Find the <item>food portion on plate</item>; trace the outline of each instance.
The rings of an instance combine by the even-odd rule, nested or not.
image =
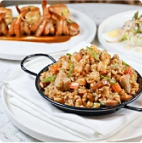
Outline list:
[[[129,65],[127,63],[120,59],[116,53],[113,57],[105,50],[101,50],[95,45],[90,46],[86,48],[72,54],[68,53],[65,55],[60,57],[57,62],[49,66],[49,69],[41,74],[39,84],[40,87],[43,91],[44,95],[53,100],[62,104],[65,104],[70,106],[88,108],[92,108],[109,107],[107,106],[113,107],[127,101],[131,100],[137,93],[139,89],[138,76],[137,72]]]
[[[139,12],[136,12],[133,17],[132,20],[126,21],[122,27],[121,29],[117,29],[113,31],[108,32],[103,34],[103,38],[108,42],[117,42],[126,41],[124,40],[128,41],[128,44],[132,46],[142,46],[142,15],[139,15]]]
[[[1,36],[4,41],[4,37],[10,39],[17,37],[22,40],[22,38],[28,37],[31,39],[35,37],[44,37],[42,38],[49,36],[49,37],[62,36],[74,36],[78,34],[80,29],[78,24],[70,19],[70,12],[67,6],[62,4],[57,4],[51,5],[47,7],[47,2],[44,0],[42,3],[43,14],[41,14],[40,10],[38,7],[34,6],[28,6],[20,8],[17,5],[16,8],[19,14],[15,19],[12,15],[12,10],[7,8],[0,7],[0,38],[1,40]]]

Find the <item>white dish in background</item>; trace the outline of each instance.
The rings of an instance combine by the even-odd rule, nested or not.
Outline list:
[[[33,137],[39,140],[44,141],[85,141],[83,139],[73,135],[58,128],[54,126],[48,124],[48,123],[38,119],[33,122],[30,117],[33,116],[14,106],[9,102],[10,96],[7,95],[3,85],[2,92],[2,101],[5,112],[13,123],[16,126],[24,132]],[[107,138],[103,140],[98,140],[101,141],[126,141],[142,136],[142,115],[128,125],[123,129],[111,137]],[[36,71],[34,72],[38,72],[44,67],[48,64],[49,64],[49,59],[45,60],[45,58],[38,58],[27,63],[26,66],[27,67],[35,64],[36,62]],[[125,55],[120,54],[120,56],[123,60],[127,62],[131,65],[137,70],[141,73],[142,73],[142,66],[138,65],[142,62],[141,61],[127,56]],[[23,74],[23,72],[19,67],[17,70],[10,75],[9,76],[7,79],[8,80],[12,79],[16,77],[18,78],[18,74],[19,75]],[[22,115],[26,116],[28,120],[22,120],[19,115],[19,112],[23,114]],[[56,59],[62,55],[63,53],[59,54],[55,54],[52,56]],[[78,48],[76,46],[76,50],[77,52],[79,47],[84,47],[84,45],[85,43],[81,43]],[[36,126],[36,122],[40,122],[40,127]],[[70,50],[69,52],[71,53],[74,51]],[[58,134],[58,139],[56,135],[55,137],[55,131],[57,136]],[[88,44],[86,42],[86,45],[90,45]],[[113,54],[115,53],[110,53]]]
[[[41,43],[31,42],[5,41],[0,40],[0,58],[12,60],[20,60],[24,58],[26,56],[35,53],[55,53],[61,51],[65,51],[74,46],[78,44],[82,41],[92,42],[94,40],[96,33],[96,25],[94,21],[88,16],[83,13],[73,9],[69,8],[71,15],[71,19],[79,24],[80,28],[80,33],[76,36],[73,37],[68,41],[61,43],[51,43],[53,44]],[[15,6],[13,6],[7,7],[13,10],[13,15],[15,18],[18,14],[16,10]],[[40,9],[42,13],[41,5],[42,4],[33,4],[36,6],[40,8]],[[19,8],[22,7],[27,5],[20,5]]]
[[[108,18],[101,23],[98,30],[98,37],[99,41],[103,46],[103,47],[109,51],[112,51],[113,52],[126,54],[130,56],[135,57],[141,59],[142,59],[142,46],[141,48],[135,47],[136,48],[127,49],[128,45],[127,41],[112,43],[107,42],[103,37],[103,35],[104,33],[118,29],[119,29],[123,26],[126,21],[131,20],[134,15],[137,11],[135,10],[133,11],[125,12],[114,15]],[[142,14],[142,10],[139,10],[139,14]]]

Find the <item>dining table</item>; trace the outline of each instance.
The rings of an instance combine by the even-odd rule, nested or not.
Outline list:
[[[140,10],[142,7],[140,6],[129,5],[121,4],[114,4],[96,3],[77,3],[73,4],[67,4],[67,6],[74,9],[82,12],[92,18],[95,22],[97,26],[98,27],[101,22],[107,18],[115,14],[132,10]],[[5,113],[3,108],[2,106],[1,95],[1,91],[0,94],[0,140],[3,142],[38,142],[38,140],[30,136],[23,132],[13,125],[11,121],[10,121]],[[4,59],[0,59],[0,92],[4,82],[10,73],[11,73],[17,68],[20,66],[20,61],[8,60]],[[102,48],[104,48],[99,42],[97,38],[97,34],[96,33],[96,37],[92,42],[92,43],[97,45]],[[140,142],[142,139],[142,135],[141,137],[129,140],[126,141]],[[49,140],[50,142],[53,140]],[[12,46],[11,49],[12,51]],[[20,51],[20,46],[19,49]]]

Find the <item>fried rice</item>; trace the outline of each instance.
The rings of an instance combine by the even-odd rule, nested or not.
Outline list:
[[[102,106],[115,106],[123,102],[131,100],[137,93],[139,89],[139,85],[137,81],[138,76],[135,70],[129,65],[125,61],[121,60],[116,53],[113,57],[105,50],[99,50],[95,44],[91,46],[86,48],[72,54],[68,53],[65,55],[60,57],[58,61],[54,64],[50,66],[48,71],[43,72],[40,77],[40,82],[39,84],[43,91],[46,96],[57,102],[71,106],[89,108],[99,108]]]

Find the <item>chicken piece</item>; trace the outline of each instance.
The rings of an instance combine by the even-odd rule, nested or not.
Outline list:
[[[63,16],[68,19],[70,18],[70,12],[66,5],[60,4],[55,4],[50,6],[49,5],[48,9],[50,13],[60,16]]]
[[[103,62],[99,62],[98,65],[97,70],[103,74],[107,73],[106,72],[106,69],[107,67]]]
[[[57,102],[64,104],[64,99],[59,97],[54,97],[54,100]]]
[[[77,58],[77,53],[73,53],[75,54],[71,55],[71,61],[75,63],[78,63],[77,59],[76,56]]]
[[[74,61],[74,72],[81,73],[83,71],[84,65],[84,64],[80,62],[81,63],[77,62],[75,63]]]
[[[76,81],[76,83],[79,83],[79,85],[86,86],[86,82],[85,78],[81,77],[83,78],[78,78]]]
[[[86,79],[88,83],[92,83],[96,82],[100,80],[100,76],[99,73],[100,72],[94,71],[90,73],[89,73]]]
[[[55,87],[60,90],[63,91],[68,91],[70,88],[71,81],[63,71],[60,71],[57,76],[55,80]]]
[[[70,87],[71,81],[68,77],[64,77],[63,80],[64,90],[66,91],[70,90]]]
[[[32,25],[37,22],[40,18],[41,16],[40,9],[38,7],[32,6],[25,6],[27,7],[22,7],[20,10],[17,6],[17,12],[18,10],[19,14],[24,11],[26,11],[25,18],[26,21],[31,25]]]
[[[100,57],[100,60],[103,61],[104,64],[107,65],[110,63],[111,57],[107,52],[106,50],[103,50]]]
[[[101,88],[101,87],[109,85],[108,81],[104,79],[102,80],[97,83],[91,84],[90,89],[91,87],[91,90],[95,91],[97,89]]]
[[[7,25],[11,24],[13,19],[12,12],[12,10],[7,8],[1,7],[0,8],[0,15],[2,13],[6,14],[4,15],[4,19],[6,23],[6,25]]]
[[[132,99],[133,97],[133,96],[128,94],[123,90],[119,93],[122,101],[128,101]]]
[[[130,93],[131,89],[130,82],[130,75],[128,74],[126,75],[121,76],[119,80],[121,85],[127,93]]]
[[[125,31],[131,31],[134,27],[135,29],[136,23],[136,22],[132,20],[125,22],[124,26],[121,28]]]
[[[109,93],[110,95],[109,91],[109,87],[105,86],[103,87],[102,88],[102,96],[105,97],[109,97]]]
[[[67,61],[63,61],[62,64],[62,69],[69,70],[70,68],[71,63]]]

